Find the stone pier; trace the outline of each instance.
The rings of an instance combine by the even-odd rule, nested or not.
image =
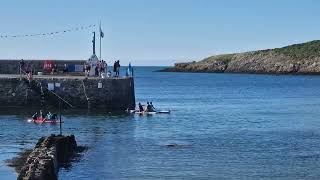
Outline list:
[[[63,163],[67,162],[73,155],[76,151],[77,145],[74,135],[68,136],[58,136],[52,135],[46,138],[40,138],[38,142],[33,150],[28,157],[27,160],[21,169],[20,173],[17,180],[58,180],[58,174],[59,166]]]
[[[31,82],[25,75],[21,76],[19,70],[19,60],[0,60],[0,108],[13,107],[33,107],[37,108],[41,107],[41,99],[45,99],[45,105],[58,108],[59,104],[59,99],[57,96],[61,97],[66,102],[62,102],[63,108],[87,109],[109,111],[121,111],[135,108],[135,104],[134,81],[133,77],[107,78],[103,79],[99,77],[92,77],[86,78],[82,70],[75,72],[61,72],[65,64],[71,67],[84,65],[83,64],[87,62],[83,60],[57,60],[51,61],[57,66],[58,70],[54,75],[44,69],[45,61],[43,60],[24,60],[24,69],[34,73]],[[40,75],[37,74],[41,71]]]
[[[26,77],[20,78],[20,75],[6,74],[0,74],[0,108],[9,106],[14,107],[40,107],[42,95],[46,105],[51,106],[58,107],[59,101],[58,95],[59,96],[68,103],[62,102],[65,108],[69,108],[86,109],[86,108],[115,111],[119,110],[134,109],[135,107],[134,80],[132,77],[115,78],[108,78],[104,79],[96,77],[72,76],[44,75],[35,75],[31,81],[28,81]]]

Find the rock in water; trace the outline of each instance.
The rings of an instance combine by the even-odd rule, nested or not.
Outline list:
[[[33,150],[30,154],[21,170],[19,175],[17,179],[20,180],[57,180],[57,175],[59,166],[69,160],[73,155],[77,148],[77,144],[74,135],[68,136],[58,136],[52,135],[46,138],[43,137],[38,140],[38,142]]]

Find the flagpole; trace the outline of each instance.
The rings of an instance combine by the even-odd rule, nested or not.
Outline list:
[[[101,60],[101,21],[100,19],[99,30],[100,34],[99,32],[100,39],[100,62]]]

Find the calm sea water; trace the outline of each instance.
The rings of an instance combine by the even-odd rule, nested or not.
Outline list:
[[[63,117],[64,121],[64,133],[75,134],[79,145],[83,145],[89,148],[80,159],[72,163],[71,167],[61,169],[59,173],[59,179],[237,179],[320,179],[320,76],[289,76],[225,74],[162,73],[154,72],[159,67],[137,67],[135,71],[135,89],[137,102],[152,101],[157,108],[173,110],[170,115],[139,116],[133,115],[117,115],[105,113],[96,114],[67,114]],[[59,132],[58,126],[28,124],[25,119],[30,112],[8,113],[2,109],[0,117],[0,179],[15,179],[16,175],[13,169],[6,166],[5,160],[13,157],[23,149],[33,147],[39,137]],[[171,144],[177,144],[177,147],[167,147]]]

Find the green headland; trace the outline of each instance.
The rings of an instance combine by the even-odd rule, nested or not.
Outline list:
[[[262,50],[240,53],[218,55],[209,57],[197,62],[176,63],[174,67],[161,70],[167,72],[202,72],[225,73],[248,73],[271,74],[320,74],[320,40],[316,40],[305,43],[292,45],[280,48]]]

